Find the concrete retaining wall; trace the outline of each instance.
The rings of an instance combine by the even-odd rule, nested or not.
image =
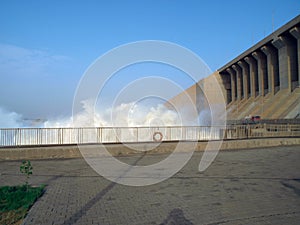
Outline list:
[[[72,158],[77,158],[82,156],[77,146],[46,146],[44,147],[0,148],[0,160],[14,160],[31,159]],[[256,139],[234,140],[225,141],[222,143],[221,150],[235,150],[257,148],[278,146],[299,145],[300,147],[300,138],[265,138],[261,139]],[[154,143],[140,143],[132,145],[138,150],[132,150],[132,149],[121,144],[109,144],[105,145],[106,149],[114,156],[120,156],[134,154],[151,149],[147,154],[165,153],[169,153],[174,150],[178,143],[176,142],[168,142],[160,144],[157,148]],[[191,143],[185,142],[180,150],[180,151],[184,152],[192,150]],[[201,151],[205,150],[207,142],[198,142],[196,150]],[[89,145],[88,148],[92,149],[97,147],[97,145]]]

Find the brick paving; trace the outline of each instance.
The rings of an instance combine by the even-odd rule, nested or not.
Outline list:
[[[85,225],[92,224],[184,224],[188,225],[195,224],[300,224],[300,145],[291,147],[281,147],[250,150],[228,151],[220,152],[211,166],[202,173],[198,172],[198,166],[202,153],[197,152],[183,169],[166,181],[153,185],[141,187],[131,187],[113,183],[101,177],[91,169],[83,159],[37,160],[32,161],[34,175],[29,179],[32,185],[47,184],[46,192],[34,205],[23,222],[24,225],[39,224],[81,224]],[[0,161],[0,185],[16,185],[24,182],[24,177],[19,171],[20,161]],[[139,164],[148,164],[166,157],[166,155],[147,155],[142,156],[121,157],[120,160],[133,163],[140,159]]]

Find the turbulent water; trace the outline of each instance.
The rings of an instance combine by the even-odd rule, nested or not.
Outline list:
[[[113,108],[107,108],[103,110],[97,110],[87,101],[83,103],[83,110],[75,115],[62,119],[45,120],[39,119],[30,120],[22,118],[22,115],[14,112],[10,112],[0,109],[0,146],[51,144],[65,144],[88,143],[106,143],[156,141],[185,140],[203,140],[220,139],[220,128],[211,128],[209,123],[210,119],[210,111],[206,110],[202,110],[198,116],[193,117],[188,113],[189,109],[179,112],[171,108],[167,108],[164,104],[158,104],[150,106],[141,104],[131,103],[121,104]]]

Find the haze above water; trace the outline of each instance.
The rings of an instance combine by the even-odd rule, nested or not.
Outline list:
[[[160,126],[203,125],[208,125],[211,117],[209,110],[202,110],[198,118],[191,118],[188,113],[189,109],[186,109],[186,112],[178,112],[174,109],[167,108],[164,104],[160,103],[151,106],[139,103],[124,103],[113,108],[108,108],[105,110],[97,110],[91,105],[89,101],[84,101],[83,106],[84,110],[74,116],[49,120],[37,119],[31,119],[25,118],[21,115],[15,112],[9,112],[0,108],[0,128],[11,128],[34,127],[47,128],[70,127],[139,127]]]

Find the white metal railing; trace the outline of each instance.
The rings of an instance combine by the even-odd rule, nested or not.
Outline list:
[[[93,143],[113,143],[136,142],[170,141],[206,141],[211,140],[234,139],[254,138],[263,137],[300,137],[300,124],[253,124],[249,125],[231,125],[226,128],[219,127],[197,126],[190,126],[152,127],[113,127],[79,128],[0,128],[0,147],[11,146],[46,145],[88,144]]]
[[[4,128],[0,129],[0,146],[14,146],[37,145],[54,145],[77,144],[100,143],[143,142],[157,141],[161,137],[162,141],[194,140],[207,140],[214,139],[218,140],[221,139],[221,128],[203,127],[177,127],[108,127],[86,128]],[[162,135],[157,137],[154,136],[155,132]]]
[[[250,124],[248,125],[233,125],[227,126],[226,131],[224,134],[224,139],[242,139],[246,138],[273,137],[300,137],[300,124]]]

